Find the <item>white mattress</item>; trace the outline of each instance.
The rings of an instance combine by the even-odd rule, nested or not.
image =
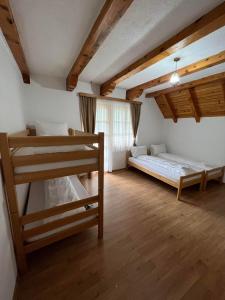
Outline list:
[[[137,164],[149,170],[176,182],[179,181],[180,177],[183,176],[195,173],[196,171],[190,168],[183,167],[182,165],[176,162],[167,160],[165,159],[154,156],[145,155],[141,155],[136,158],[132,157],[129,158],[129,161]]]
[[[159,157],[167,160],[174,161],[181,164],[188,166],[193,169],[197,171],[197,172],[205,170],[210,170],[214,168],[216,168],[216,166],[211,166],[202,162],[194,161],[184,157],[179,156],[174,154],[168,153],[161,153],[157,156]]]
[[[41,171],[45,170],[61,168],[79,166],[79,165],[92,164],[97,162],[97,158],[93,158],[89,159],[85,159],[68,161],[53,163],[24,166],[19,167],[15,168],[15,173],[17,174],[29,172]],[[74,145],[70,146],[66,146],[48,147],[27,147],[21,148],[17,151],[16,151],[14,155],[16,156],[25,155],[30,155],[47,153],[66,152],[84,150],[92,150],[92,149],[86,146],[80,145]]]
[[[31,184],[30,195],[27,207],[26,214],[28,214],[44,210],[45,208],[45,194],[44,181],[40,182],[35,182]],[[89,194],[81,183],[77,176],[70,176],[70,179],[75,189],[79,200],[92,196]],[[72,223],[56,229],[43,234],[38,235],[29,239],[28,242],[34,241],[45,237],[62,230],[73,226],[77,224],[80,224],[85,221],[90,220],[97,216],[91,216],[83,220]],[[86,208],[82,207],[81,208],[75,209],[64,213],[53,218],[54,220],[58,219],[77,213],[84,212]],[[29,229],[45,224],[49,221],[51,221],[51,218],[38,221],[25,225],[25,229]]]

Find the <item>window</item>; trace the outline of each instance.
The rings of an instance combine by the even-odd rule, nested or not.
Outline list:
[[[119,152],[125,152],[131,147],[133,140],[133,136],[131,120],[130,106],[128,103],[107,101],[101,100],[97,100],[96,119],[96,132],[105,132],[105,156],[104,160],[105,166],[105,171],[111,172],[113,168],[113,164]]]

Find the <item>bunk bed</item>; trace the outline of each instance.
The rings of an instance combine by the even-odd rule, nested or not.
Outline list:
[[[98,239],[103,238],[103,217],[104,185],[104,133],[90,134],[75,131],[70,128],[68,136],[35,136],[35,133],[30,130],[14,135],[9,135],[6,133],[0,133],[0,149],[2,170],[6,194],[7,204],[11,226],[12,235],[18,269],[21,274],[25,273],[28,269],[26,255],[38,249],[75,234],[94,226],[98,226]],[[39,203],[44,202],[39,197],[44,194],[40,192],[41,182],[53,179],[63,178],[64,177],[70,177],[74,184],[79,187],[80,184],[79,200],[62,203],[54,207],[46,208]],[[29,209],[31,203],[28,203],[27,209],[27,213],[21,216],[19,216],[16,189],[16,185],[24,184],[26,183],[31,184],[30,193],[38,196],[33,202],[38,209]],[[90,195],[83,189],[76,175],[93,172],[98,170],[98,191],[97,195]],[[91,209],[83,209],[88,206]],[[42,151],[35,151],[40,148]]]

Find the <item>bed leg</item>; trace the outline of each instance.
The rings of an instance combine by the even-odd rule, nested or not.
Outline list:
[[[222,172],[222,174],[219,180],[220,184],[224,183],[223,182],[223,178],[225,173],[225,167],[223,167]]]
[[[180,198],[182,190],[182,186],[181,188],[179,185],[177,193],[177,198],[175,199],[180,200],[182,200]]]
[[[205,190],[205,186],[206,176],[205,171],[202,175],[202,179],[200,185],[200,191],[204,191]]]
[[[98,230],[98,238],[101,239],[103,238],[103,229],[104,209],[104,133],[99,133],[99,156],[98,158],[99,162],[98,181],[98,190],[99,200],[98,205],[99,209]]]
[[[180,180],[177,193],[177,200],[182,200],[180,199],[181,195],[183,186],[183,181],[181,177]]]
[[[207,173],[206,173],[203,180],[202,187],[202,191],[205,191],[207,186],[208,178]]]
[[[0,150],[2,158],[2,162],[3,176],[5,185],[7,209],[8,209],[8,214],[10,222],[12,236],[15,253],[18,268],[20,275],[24,274],[27,270],[27,265],[26,256],[24,250],[22,230],[22,226],[20,221],[19,214],[17,199],[16,189],[15,188],[14,181],[13,168],[10,155],[10,148],[8,142],[8,136],[4,133],[0,133]]]

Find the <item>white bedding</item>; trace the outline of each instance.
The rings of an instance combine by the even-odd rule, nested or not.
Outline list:
[[[41,164],[25,166],[23,166],[15,168],[15,173],[18,174],[28,172],[40,171],[59,168],[78,166],[79,165],[92,164],[97,162],[97,158],[92,158],[90,159],[85,159],[69,161],[59,162],[55,163]],[[14,153],[15,156],[26,155],[40,154],[47,153],[66,152],[84,150],[92,150],[92,149],[86,146],[82,145],[71,145],[67,146],[62,146],[40,147],[25,147],[20,149]]]
[[[191,168],[190,167],[183,164],[178,163],[174,161],[170,161],[159,157],[146,155],[141,155],[136,158],[132,157],[129,158],[129,161],[133,162],[150,170],[151,171],[163,176],[174,181],[179,181],[180,177],[183,176],[195,173],[196,171]]]
[[[176,162],[180,164],[184,164],[197,171],[209,170],[215,168],[215,166],[211,166],[202,162],[194,161],[174,154],[168,153],[161,153],[157,156],[161,158],[167,160]]]
[[[27,208],[26,213],[27,214],[40,211],[46,209],[45,186],[45,182],[35,182],[31,184],[30,196],[29,199]],[[72,210],[59,215],[38,221],[25,225],[25,229],[29,229],[45,224],[50,221],[58,219],[77,213],[84,212],[86,208],[82,207],[77,209]],[[81,183],[77,176],[71,176],[69,177],[76,192],[77,200],[78,200],[90,197],[90,195]],[[43,234],[38,235],[28,240],[30,242],[45,237],[62,230],[83,222],[95,218],[95,216],[92,216],[80,221],[75,222],[56,229]],[[64,204],[61,200],[57,205]],[[64,203],[68,202],[66,199]],[[70,201],[76,201],[72,200]]]

